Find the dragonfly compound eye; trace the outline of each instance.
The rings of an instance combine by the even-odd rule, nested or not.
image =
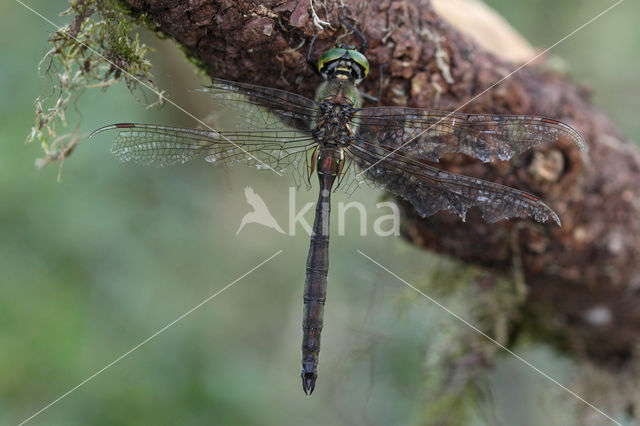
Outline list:
[[[338,45],[338,47],[330,49],[323,53],[318,60],[317,65],[318,70],[321,74],[326,71],[326,66],[332,62],[337,60],[343,57],[347,52],[347,50],[343,48]]]
[[[355,48],[351,48],[347,49],[338,45],[338,47],[327,50],[319,59],[317,65],[318,71],[325,79],[339,69],[343,74],[348,73],[353,77],[355,84],[359,84],[367,75],[369,71],[369,63],[366,57]]]
[[[369,63],[365,55],[360,52],[354,48],[347,51],[351,59],[361,68],[362,74],[361,79],[364,79],[368,73],[370,68]]]

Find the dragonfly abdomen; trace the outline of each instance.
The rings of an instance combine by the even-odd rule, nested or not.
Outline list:
[[[324,307],[326,298],[328,267],[329,268],[328,248],[329,244],[330,201],[331,189],[340,169],[340,157],[326,151],[321,153],[317,161],[317,170],[320,186],[320,192],[316,208],[316,214],[312,231],[309,251],[307,260],[304,293],[302,360],[302,383],[304,392],[309,396],[313,391],[317,377],[317,369],[320,346],[320,340],[323,324]]]

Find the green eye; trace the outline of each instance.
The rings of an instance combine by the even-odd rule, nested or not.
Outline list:
[[[341,45],[328,50],[321,55],[317,62],[317,68],[321,75],[322,75],[326,78],[326,69],[332,62],[344,59],[350,61],[349,70],[357,84],[367,76],[370,68],[369,63],[365,55],[352,46],[348,48]]]
[[[348,52],[350,58],[360,66],[362,67],[364,74],[363,78],[364,77],[368,74],[370,66],[368,61],[364,54],[355,49],[350,49],[346,52]]]
[[[328,50],[321,55],[317,62],[317,66],[318,70],[322,70],[325,64],[334,60],[336,60],[344,56],[347,50],[343,48],[338,47],[334,48]],[[365,60],[366,62],[366,57]]]

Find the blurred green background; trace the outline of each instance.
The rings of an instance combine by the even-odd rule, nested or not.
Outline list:
[[[241,216],[249,211],[242,190],[249,185],[263,197],[282,226],[288,216],[288,189],[293,181],[243,167],[217,168],[198,160],[189,166],[159,169],[119,163],[109,152],[110,134],[82,143],[65,163],[60,184],[56,165],[37,171],[33,161],[43,154],[37,143],[23,144],[33,122],[33,101],[43,89],[36,65],[49,48],[47,40],[54,28],[33,13],[12,0],[0,3],[0,89],[0,424],[16,424],[33,414],[238,277],[282,249],[281,254],[33,419],[29,424],[55,425],[118,424],[421,424],[426,383],[435,372],[428,368],[430,349],[445,346],[459,322],[356,253],[358,248],[417,286],[456,271],[459,265],[416,249],[397,238],[361,237],[353,214],[346,237],[332,237],[328,298],[317,389],[311,398],[303,396],[299,379],[303,280],[309,237],[299,228],[293,238],[253,224],[235,237]],[[637,29],[638,3],[627,1],[552,50],[565,61],[575,81],[589,83],[595,88],[594,102],[610,113],[624,133],[640,141],[637,101],[640,97],[640,33]],[[491,371],[483,387],[486,397],[470,410],[469,424],[567,424],[576,405],[566,394],[514,358],[504,357]],[[600,1],[488,1],[537,47],[547,47],[613,3]],[[195,127],[196,123],[170,106],[147,112],[120,86],[104,91],[90,89],[79,103],[84,134],[102,125],[123,121],[154,122]],[[169,42],[161,42],[147,34],[144,38],[158,49],[151,56],[157,85],[184,108],[202,117],[209,112],[204,96],[186,92],[202,83]],[[543,346],[528,346],[520,354],[561,381],[571,380],[575,366]],[[27,4],[60,26],[70,20],[57,14],[68,7],[65,1],[30,0]],[[382,193],[365,188],[352,197],[373,213]],[[465,307],[451,297],[433,295],[465,317]],[[297,191],[297,207],[316,199],[316,191]],[[341,192],[334,202],[347,201]],[[313,208],[305,217],[312,223]]]

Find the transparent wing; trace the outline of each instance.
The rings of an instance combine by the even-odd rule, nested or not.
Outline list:
[[[423,217],[432,215],[441,210],[447,210],[457,214],[464,220],[468,209],[474,206],[479,207],[482,212],[482,216],[488,223],[512,217],[531,217],[540,222],[545,222],[551,219],[560,225],[559,217],[550,207],[533,195],[519,190],[483,180],[444,171],[406,156],[402,152],[397,152],[372,144],[357,141],[348,148],[347,153],[364,173],[364,175],[380,186],[409,201]]]
[[[101,132],[114,129],[118,130],[111,151],[121,161],[131,161],[147,165],[166,166],[178,163],[184,163],[198,157],[205,157],[206,161],[228,164],[243,162],[261,168],[271,168],[278,171],[283,171],[291,167],[303,169],[304,152],[315,144],[309,133],[284,129],[269,129],[245,131],[226,132],[146,124],[122,123],[103,127],[93,132],[89,137]]]
[[[387,149],[400,151],[417,160],[426,160],[436,162],[447,153],[462,153],[486,162],[497,160],[506,160],[543,142],[557,142],[561,137],[574,141],[583,151],[585,147],[583,139],[573,128],[561,122],[543,117],[516,115],[501,115],[467,114],[402,107],[374,107],[361,109],[357,114],[356,121],[358,125],[357,137],[365,141],[374,142]]]
[[[303,131],[309,131],[314,121],[318,116],[318,104],[313,100],[287,91],[249,84],[233,82],[221,79],[213,78],[211,86],[198,90],[210,95],[214,102],[222,107],[239,113],[241,120],[240,125],[249,128],[256,128],[271,127],[279,123]]]
[[[115,129],[119,131],[115,138],[112,151],[120,161],[132,161],[149,165],[166,166],[177,163],[182,163],[203,155],[207,161],[228,164],[241,162],[261,168],[270,168],[280,172],[292,167],[296,169],[294,175],[298,181],[306,174],[304,152],[314,145],[310,131],[311,125],[317,114],[317,106],[315,101],[286,91],[217,79],[213,79],[210,87],[202,90],[210,95],[219,107],[236,113],[233,130],[219,131],[173,127],[160,125],[125,123],[115,124],[96,130],[90,137],[102,131]]]

